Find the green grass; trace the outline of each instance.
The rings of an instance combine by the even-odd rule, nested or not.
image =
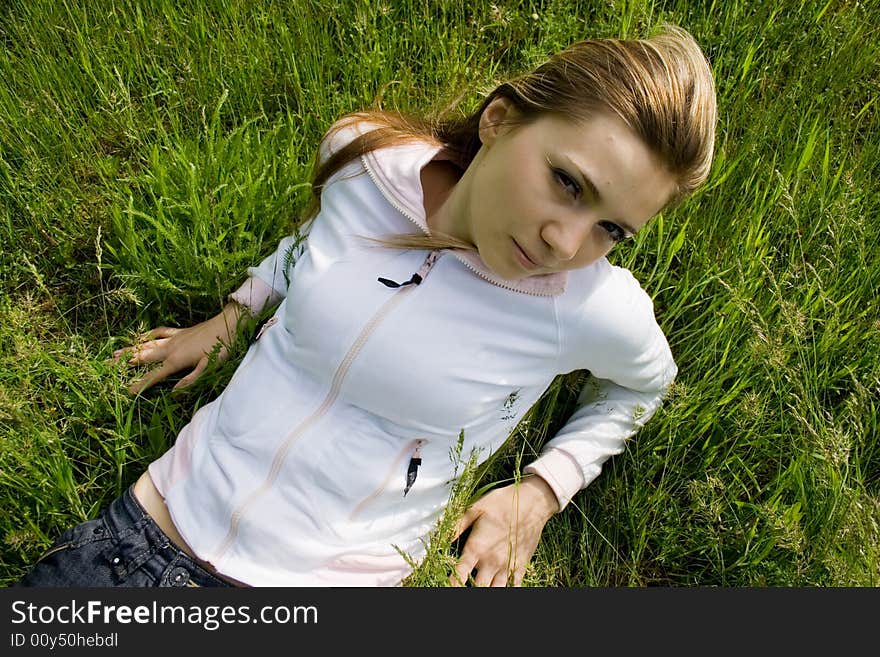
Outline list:
[[[710,55],[718,84],[720,118],[716,165],[706,188],[610,257],[631,269],[651,295],[681,371],[666,404],[621,455],[547,527],[526,579],[528,585],[569,586],[832,586],[880,584],[880,325],[878,72],[880,9],[877,3],[787,2],[304,2],[131,3],[34,0],[0,6],[0,286],[0,584],[14,582],[61,530],[98,512],[169,446],[196,408],[214,398],[228,381],[246,346],[181,395],[162,385],[133,400],[123,390],[133,374],[105,361],[138,330],[162,324],[185,326],[212,316],[245,274],[290,228],[307,200],[306,175],[320,136],[336,117],[381,98],[385,108],[436,110],[464,92],[462,111],[474,108],[487,88],[585,36],[635,36],[665,20],[689,28]],[[508,448],[458,491],[462,497],[513,474],[565,420],[582,375],[559,378],[516,433]],[[447,580],[449,524],[433,538],[431,556],[407,583],[430,586]]]

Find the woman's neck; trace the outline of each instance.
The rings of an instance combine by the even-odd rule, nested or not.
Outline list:
[[[444,160],[433,160],[423,167],[421,171],[421,180],[423,192],[423,201],[428,227],[434,232],[452,236],[469,242],[469,237],[463,227],[457,224],[453,210],[453,192],[463,176],[462,170],[451,162]]]

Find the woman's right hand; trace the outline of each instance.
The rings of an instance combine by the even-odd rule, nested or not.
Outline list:
[[[203,322],[187,328],[158,327],[147,332],[143,337],[143,341],[133,346],[120,349],[113,353],[113,361],[125,360],[128,365],[140,365],[159,362],[163,364],[128,386],[129,393],[133,395],[143,391],[172,374],[188,368],[194,369],[175,384],[173,390],[191,385],[202,373],[210,361],[208,356],[220,342],[218,361],[222,362],[228,357],[230,348],[240,327],[239,319],[246,311],[243,305],[230,301],[219,314]]]

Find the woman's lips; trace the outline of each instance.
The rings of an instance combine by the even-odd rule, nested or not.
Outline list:
[[[541,267],[541,265],[530,258],[514,238],[513,242],[515,247],[515,253],[518,261],[522,267],[528,271],[532,271]]]

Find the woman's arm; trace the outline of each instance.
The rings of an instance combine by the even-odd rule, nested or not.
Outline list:
[[[456,528],[455,537],[470,527],[470,533],[450,581],[452,587],[466,584],[469,573],[475,570],[474,583],[479,586],[519,586],[547,521],[566,506],[574,495],[599,475],[603,463],[611,456],[623,451],[626,443],[653,415],[661,403],[664,389],[643,393],[617,385],[610,381],[591,378],[579,398],[579,406],[565,425],[545,446],[540,458],[524,468],[525,475],[520,482],[492,490],[467,509]],[[670,358],[667,369],[670,384],[677,370]]]
[[[561,430],[545,444],[538,459],[524,468],[524,472],[539,475],[548,483],[556,496],[560,510],[564,509],[574,495],[587,486],[600,474],[603,464],[609,457],[623,452],[627,441],[633,437],[658,410],[666,390],[678,372],[670,356],[663,361],[664,374],[659,387],[643,392],[621,386],[609,380],[589,377],[579,397],[577,407]]]
[[[237,335],[248,325],[243,320],[245,313],[257,318],[266,308],[276,305],[286,296],[289,284],[289,272],[304,250],[309,223],[292,234],[282,239],[277,249],[257,266],[248,268],[249,277],[236,291],[229,295],[229,301],[220,313],[205,321],[188,328],[158,327],[147,332],[138,344],[115,351],[112,360],[124,359],[129,365],[162,364],[128,386],[130,394],[140,393],[171,375],[189,368],[193,370],[175,384],[174,389],[186,387],[199,378],[209,363],[209,355],[216,349],[218,362],[224,362]]]
[[[574,307],[561,324],[560,372],[583,368],[591,373],[578,399],[577,408],[559,432],[543,446],[541,456],[523,470],[543,477],[554,490],[561,511],[574,494],[588,485],[600,474],[603,463],[611,456],[623,452],[626,442],[635,435],[656,412],[678,371],[666,337],[656,320],[653,302],[629,270],[608,265],[589,301]]]
[[[131,394],[137,394],[181,370],[193,368],[191,372],[175,384],[174,390],[189,385],[199,377],[209,362],[209,355],[218,347],[217,359],[223,361],[228,357],[229,349],[242,325],[241,318],[247,309],[236,301],[230,301],[221,312],[210,319],[188,328],[158,327],[150,330],[143,336],[144,342],[115,351],[113,355],[113,361],[124,360],[130,365],[140,365],[161,362],[161,366],[152,370],[143,377],[129,385],[128,390]]]
[[[572,365],[592,372],[578,400],[578,407],[560,431],[545,445],[539,458],[524,468],[526,476],[522,482],[494,490],[479,500],[466,513],[460,525],[472,527],[451,583],[457,584],[476,568],[475,583],[482,585],[519,585],[528,561],[536,548],[541,530],[549,517],[565,508],[574,494],[594,480],[609,457],[623,451],[626,443],[655,413],[678,371],[665,336],[655,321],[652,302],[628,271],[612,269],[616,282],[605,289],[605,300],[594,307],[584,307],[562,326],[567,338],[561,351],[560,371],[569,371]],[[531,490],[523,494],[524,484]]]

